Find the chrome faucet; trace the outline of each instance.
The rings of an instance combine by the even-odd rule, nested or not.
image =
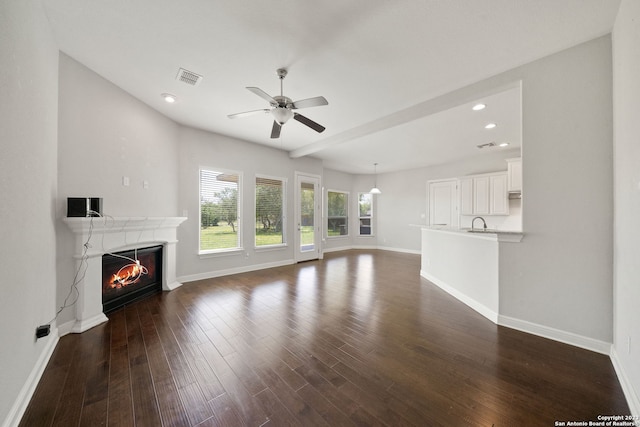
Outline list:
[[[485,220],[484,219],[484,218],[478,216],[478,217],[473,218],[471,225],[471,230],[474,230],[474,223],[476,219],[480,219],[483,223],[483,227],[485,231],[487,229],[487,225]]]

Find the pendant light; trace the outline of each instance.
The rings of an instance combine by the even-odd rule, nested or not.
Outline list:
[[[379,163],[374,163],[374,187],[368,192],[371,194],[380,194],[382,193],[380,189],[378,188],[377,187],[376,181],[377,177],[377,164]]]

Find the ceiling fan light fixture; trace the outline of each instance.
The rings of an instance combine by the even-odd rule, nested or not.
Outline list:
[[[287,121],[293,117],[293,112],[292,110],[285,107],[276,107],[271,110],[271,112],[276,122],[277,122],[281,125],[284,125]]]

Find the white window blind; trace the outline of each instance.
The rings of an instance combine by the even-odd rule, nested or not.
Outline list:
[[[225,172],[217,170],[210,170],[200,169],[200,252],[220,251],[241,248],[240,229],[240,174]]]

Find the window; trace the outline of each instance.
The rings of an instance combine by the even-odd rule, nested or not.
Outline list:
[[[373,195],[369,193],[359,193],[358,196],[359,224],[359,235],[364,236],[368,236],[372,235],[373,201]]]
[[[285,244],[284,223],[284,180],[262,177],[256,177],[255,196],[255,217],[256,221],[255,228],[255,247],[281,245]]]
[[[210,170],[200,169],[200,240],[199,249],[201,253],[206,253],[232,250],[241,248],[240,229],[240,193],[241,175],[237,173],[231,173],[218,170]]]
[[[329,190],[327,194],[327,237],[345,236],[348,235],[348,193],[344,192]]]

